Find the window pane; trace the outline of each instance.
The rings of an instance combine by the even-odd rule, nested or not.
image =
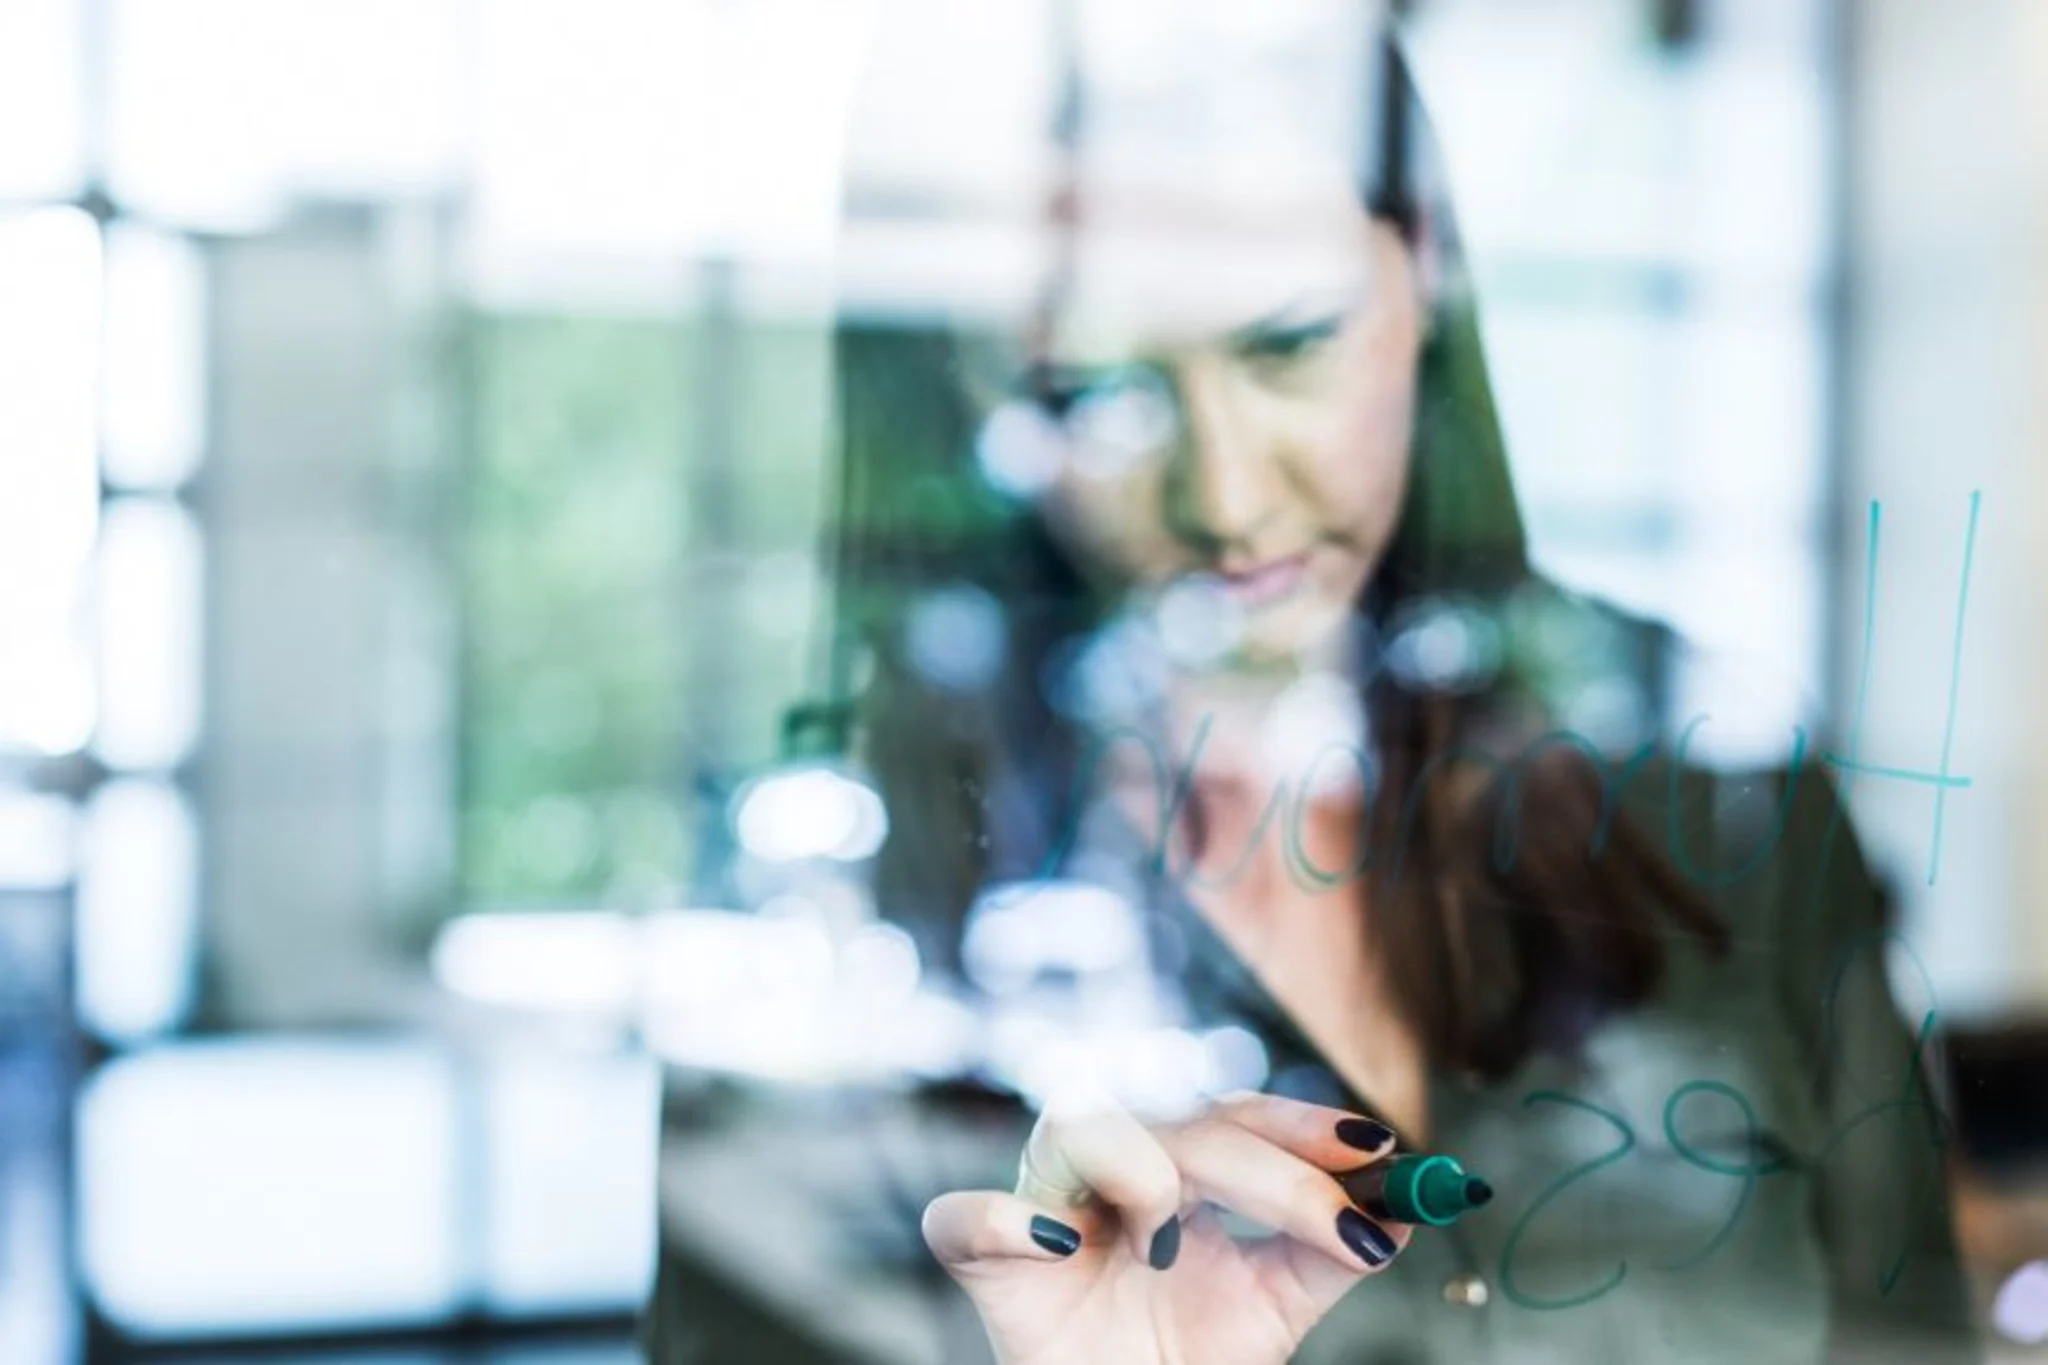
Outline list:
[[[76,954],[78,1007],[82,1023],[103,1039],[132,1042],[169,1030],[183,1021],[190,1007],[197,924],[198,837],[193,812],[183,796],[165,783],[123,779],[104,786],[86,810],[78,897]]]
[[[485,1121],[490,1137],[486,1174],[490,1232],[482,1277],[494,1307],[511,1315],[636,1310],[645,1298],[654,1265],[659,1078],[655,1063],[644,1057],[535,1053],[523,1056],[503,1054],[488,1068],[484,1087]]]
[[[198,255],[185,240],[128,225],[111,229],[107,243],[103,461],[107,481],[121,488],[170,491],[190,477],[198,461],[202,442],[203,345],[202,284]]]
[[[239,1040],[161,1049],[119,1059],[97,1072],[80,1099],[77,1120],[80,1249],[84,1278],[100,1308],[119,1326],[138,1335],[199,1335],[439,1321],[454,1311],[462,1287],[457,1212],[457,1095],[451,1066],[433,1050],[413,1045]]]
[[[80,596],[97,520],[98,480],[96,455],[100,301],[100,235],[90,216],[64,207],[0,216],[0,640],[0,744],[56,753],[76,750],[87,740],[93,722],[89,661],[80,629]]]
[[[198,528],[188,512],[167,500],[121,499],[107,509],[97,568],[97,642],[100,671],[100,715],[93,748],[106,763],[118,769],[164,769],[176,764],[190,752],[197,736],[200,708],[201,555]]]
[[[453,176],[460,126],[459,8],[445,0],[353,0],[349,3],[274,4],[267,0],[117,0],[109,6],[109,178],[116,197],[162,217],[190,225],[227,229],[260,226],[298,197],[359,197],[426,192],[442,186]]]
[[[481,8],[475,182],[479,249],[494,266],[561,253],[674,261],[698,254],[822,256],[829,249],[838,211],[840,129],[861,53],[855,34],[861,6],[830,0],[755,0],[743,6],[669,0],[540,0]]]
[[[0,128],[8,131],[0,140],[0,201],[67,198],[77,193],[83,179],[84,134],[81,71],[81,18],[78,0],[10,0],[0,8]]]

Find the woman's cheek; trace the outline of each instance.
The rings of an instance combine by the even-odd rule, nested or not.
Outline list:
[[[1353,394],[1351,402],[1330,407],[1314,432],[1303,430],[1300,445],[1311,453],[1312,497],[1318,522],[1329,532],[1370,550],[1390,531],[1404,493],[1412,422],[1404,391],[1400,385],[1384,385]]]
[[[1061,479],[1049,492],[1040,509],[1055,537],[1092,580],[1119,590],[1161,582],[1172,576],[1176,560],[1175,546],[1165,525],[1162,482],[1139,475],[1116,480],[1073,473]]]

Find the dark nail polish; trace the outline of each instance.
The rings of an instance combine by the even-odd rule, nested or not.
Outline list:
[[[1342,1241],[1368,1266],[1375,1267],[1383,1265],[1395,1255],[1396,1247],[1389,1235],[1355,1209],[1346,1208],[1337,1216],[1337,1230]]]
[[[1172,1266],[1178,1257],[1181,1240],[1181,1225],[1176,1215],[1162,1225],[1155,1234],[1149,1247],[1148,1262],[1153,1269],[1163,1271]]]
[[[1081,1234],[1074,1228],[1044,1215],[1034,1215],[1030,1225],[1030,1237],[1040,1248],[1061,1256],[1070,1256],[1078,1250],[1081,1244]]]
[[[1378,1150],[1393,1140],[1394,1134],[1388,1126],[1376,1120],[1363,1118],[1348,1118],[1337,1122],[1336,1136],[1348,1146],[1362,1150]]]

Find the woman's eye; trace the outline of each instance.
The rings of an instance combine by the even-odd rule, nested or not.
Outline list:
[[[1241,337],[1236,348],[1240,355],[1253,361],[1286,362],[1305,357],[1336,336],[1342,327],[1343,317],[1333,314],[1296,323],[1264,324],[1250,330]]]
[[[1062,419],[1097,387],[1100,381],[1093,375],[1052,366],[1037,366],[1025,377],[1021,387],[1027,397],[1053,418]]]

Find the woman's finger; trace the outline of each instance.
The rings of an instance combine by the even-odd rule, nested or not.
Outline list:
[[[1408,1229],[1383,1227],[1357,1208],[1329,1172],[1233,1122],[1207,1118],[1162,1134],[1166,1150],[1196,1196],[1278,1230],[1360,1275],[1384,1268],[1407,1242]]]
[[[1016,1195],[993,1191],[966,1191],[943,1194],[926,1206],[921,1229],[929,1249],[948,1270],[968,1271],[986,1263],[1019,1260],[1055,1262],[1070,1258],[1082,1245],[1082,1232],[1071,1224],[1048,1215]]]
[[[1088,1200],[1098,1201],[1117,1216],[1136,1256],[1163,1271],[1178,1257],[1180,1227],[1178,1215],[1183,1195],[1182,1176],[1156,1137],[1131,1115],[1113,1104],[1101,1103],[1087,1107],[1059,1106],[1044,1110],[1027,1141],[1020,1166],[1017,1195],[1055,1215]]]
[[[1386,1124],[1367,1116],[1280,1096],[1246,1091],[1223,1097],[1208,1116],[1236,1124],[1299,1158],[1329,1172],[1353,1170],[1390,1156],[1396,1144],[1395,1134]]]

